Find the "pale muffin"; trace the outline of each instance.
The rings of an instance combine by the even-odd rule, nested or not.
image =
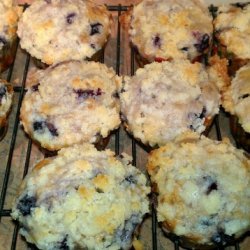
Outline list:
[[[168,143],[164,146],[151,152],[149,157],[147,166],[152,182],[157,186],[158,198],[157,217],[159,222],[161,222],[164,231],[173,233],[179,236],[184,245],[189,243],[195,246],[208,245],[214,245],[222,246],[232,242],[250,229],[250,160],[246,156],[243,151],[236,148],[225,139],[221,142],[212,140],[194,133],[193,134],[183,135],[174,142]]]
[[[12,217],[20,222],[21,228],[20,233],[25,237],[27,241],[35,244],[40,249],[52,250],[63,249],[129,249],[132,243],[133,233],[138,224],[140,224],[145,213],[149,212],[149,203],[147,198],[150,188],[146,186],[146,177],[137,169],[129,163],[130,158],[124,154],[122,159],[114,157],[114,153],[109,150],[103,151],[98,151],[90,144],[78,145],[60,150],[57,156],[52,158],[47,158],[37,164],[33,170],[25,179],[22,184],[19,194],[14,203],[12,211]]]
[[[97,5],[90,1],[74,0],[67,0],[63,1],[57,0],[38,0],[33,2],[29,8],[27,8],[18,24],[18,29],[17,33],[20,38],[20,44],[22,48],[26,50],[34,57],[49,65],[52,64],[71,59],[78,60],[89,58],[102,48],[106,42],[111,31],[111,17],[108,11],[104,5]]]
[[[127,131],[132,134],[143,143],[151,146],[162,145],[173,139],[178,135],[186,131],[191,130],[201,133],[206,129],[206,124],[210,123],[214,115],[219,112],[220,98],[220,93],[214,82],[217,78],[215,73],[211,78],[203,65],[199,63],[192,64],[187,60],[176,60],[171,62],[154,63],[148,64],[143,68],[138,69],[134,77],[125,77],[124,84],[120,94],[122,118]]]
[[[27,92],[22,103],[20,114],[20,119],[25,131],[44,148],[51,150],[57,150],[63,147],[82,142],[97,143],[100,137],[104,138],[108,136],[111,130],[118,128],[120,123],[120,105],[117,97],[117,93],[121,85],[121,81],[112,68],[108,68],[103,64],[92,62],[69,61],[53,66],[48,67],[46,70],[38,70],[31,74],[27,81]]]
[[[151,62],[155,60],[158,61],[173,59],[188,59],[193,60],[204,53],[210,46],[213,29],[212,22],[212,18],[209,13],[208,8],[202,1],[196,0],[189,1],[177,0],[164,1],[156,0],[144,0],[134,7],[131,13],[131,20],[129,33],[132,43],[138,50],[142,57]]]

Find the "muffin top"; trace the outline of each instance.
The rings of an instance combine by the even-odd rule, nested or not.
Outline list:
[[[39,249],[45,249],[49,250],[62,249],[127,249],[131,246],[132,234],[137,225],[141,222],[144,215],[149,209],[149,203],[147,198],[150,188],[146,186],[146,177],[136,168],[129,163],[131,159],[126,155],[116,158],[111,150],[101,151],[97,151],[91,144],[82,144],[60,150],[57,156],[52,158],[47,158],[37,164],[31,173],[27,176],[22,184],[18,198],[14,202],[12,213],[12,217],[20,222],[22,226],[21,233],[28,241],[36,244]]]
[[[222,104],[225,109],[233,115],[236,115],[238,118],[240,123],[245,131],[250,133],[250,112],[249,114],[250,108],[250,83],[249,85],[250,79],[250,64],[247,64],[241,68],[237,71],[235,76],[232,80],[231,85],[228,86],[223,93],[223,100]]]
[[[20,38],[20,43],[22,48],[27,50],[30,54],[48,65],[71,59],[78,60],[89,58],[103,47],[111,30],[111,18],[105,6],[101,5],[97,5],[90,1],[74,0],[66,0],[62,1],[58,0],[38,0],[33,2],[29,8],[24,13],[18,24],[18,29],[17,33]]]
[[[66,146],[81,142],[88,142],[93,143],[97,142],[100,136],[107,137],[110,131],[118,127],[120,123],[120,119],[119,115],[120,107],[116,94],[121,84],[120,79],[111,68],[107,67],[103,64],[92,62],[69,61],[53,66],[51,66],[45,70],[38,70],[29,76],[27,83],[27,91],[22,104],[20,118],[26,132],[34,139],[41,143],[41,146],[51,150],[56,150]]]
[[[160,63],[155,62],[147,65],[143,68],[137,70],[135,76],[125,78],[123,87],[120,94],[121,102],[122,119],[124,120],[127,130],[144,143],[152,146],[165,144],[168,141],[173,139],[179,134],[190,129],[202,133],[205,129],[206,123],[219,111],[220,95],[217,88],[202,64],[198,63],[193,64],[186,60],[178,60],[169,62],[167,61]]]
[[[158,200],[158,220],[163,223],[164,230],[169,231],[185,238],[197,244],[225,244],[224,240],[232,240],[233,237],[238,237],[243,233],[250,229],[250,160],[247,158],[242,150],[237,149],[232,145],[226,139],[221,142],[212,140],[194,133],[186,135],[183,135],[174,142],[169,142],[164,146],[151,152],[149,157],[147,166],[152,182],[157,184]]]
[[[187,58],[192,60],[203,53],[209,46],[210,41],[213,28],[212,25],[212,19],[207,8],[202,1],[196,0],[187,1],[179,0],[162,1],[160,0],[144,0],[133,8],[131,16],[131,22],[130,35],[132,42],[138,49],[141,55],[142,55],[150,61],[161,59],[174,59]]]
[[[10,84],[8,84],[5,80],[1,79],[0,80],[0,128],[2,124],[5,121],[6,117],[7,114],[10,109],[12,102],[13,93],[13,89]]]
[[[239,4],[224,5],[218,8],[218,14],[214,22],[216,33],[217,38],[219,39],[220,43],[227,47],[227,51],[242,59],[250,59],[250,50],[249,46],[250,42],[250,7],[249,3],[237,3]]]
[[[17,24],[19,17],[20,16],[22,12],[22,8],[15,6],[12,4],[12,0],[2,0],[0,3],[0,50],[16,36]]]

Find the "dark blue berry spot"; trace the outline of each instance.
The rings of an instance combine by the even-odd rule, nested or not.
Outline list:
[[[69,250],[70,249],[67,243],[67,241],[68,235],[66,235],[61,242],[56,243],[56,247],[55,245],[54,249],[63,250]]]
[[[104,193],[104,192],[101,188],[97,188],[95,189],[97,193]]]
[[[188,51],[189,48],[188,47],[184,47],[180,49],[183,51]]]
[[[97,23],[90,24],[91,29],[90,34],[91,36],[97,34],[99,34],[103,25],[97,22]]]
[[[241,96],[240,95],[239,99],[244,99],[250,96],[250,94],[245,94]]]
[[[38,84],[32,86],[31,88],[33,92],[34,92],[38,91],[38,86],[39,88],[40,83],[36,83]]]
[[[153,45],[158,48],[162,47],[161,46],[161,40],[159,36],[160,35],[156,35],[153,39]]]
[[[91,48],[96,49],[96,48],[95,44],[90,44]]]
[[[198,38],[198,43],[193,45],[195,46],[195,47],[198,52],[201,53],[209,47],[209,42],[210,38],[208,34],[204,34],[201,38]]]
[[[239,8],[244,9],[248,4],[249,6],[250,2],[242,3],[244,2],[239,2],[237,3],[232,3],[231,5],[236,7]]]
[[[36,205],[36,198],[34,196],[30,196],[27,194],[21,199],[20,199],[17,205],[17,208],[23,216],[26,216],[30,214],[31,213],[31,209],[35,207]]]
[[[203,182],[205,182],[206,189],[205,193],[207,194],[205,195],[208,195],[213,191],[218,189],[217,182],[210,176],[204,176],[203,178]]]
[[[100,88],[99,88],[96,90],[85,89],[87,90],[79,89],[75,90],[77,89],[72,90],[75,92],[73,93],[76,93],[78,98],[83,99],[85,99],[89,97],[94,97],[102,95],[102,92]]]
[[[134,176],[130,175],[126,177],[125,176],[125,181],[129,182],[131,184],[136,184],[137,182]]]
[[[72,24],[74,22],[76,15],[76,13],[72,12],[74,13],[70,13],[66,16],[66,20],[68,24]]]
[[[208,187],[206,191],[206,194],[209,195],[213,190],[217,190],[217,184],[218,183],[215,182],[211,183]]]
[[[139,216],[135,215],[132,215],[129,219],[125,221],[124,228],[118,230],[116,234],[119,239],[121,239],[122,243],[122,245],[127,245],[128,242],[130,242],[134,231],[139,222]]]
[[[33,124],[33,130],[38,132],[42,132],[44,129],[44,121],[35,121]]]
[[[7,90],[6,86],[1,86],[0,89],[0,105],[2,101],[2,99],[6,94]]]
[[[53,124],[49,122],[45,122],[46,125],[48,129],[52,136],[58,136],[59,135],[57,129]]]

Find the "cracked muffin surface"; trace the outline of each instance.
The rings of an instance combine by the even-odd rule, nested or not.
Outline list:
[[[138,50],[140,54],[150,62],[156,60],[178,59],[183,58],[193,60],[207,50],[210,45],[212,30],[213,32],[212,20],[207,7],[202,1],[196,0],[189,1],[175,0],[166,1],[154,0],[145,0],[133,7],[131,14],[131,20],[129,33],[132,42]]]
[[[219,245],[230,243],[237,238],[250,229],[250,160],[246,156],[243,151],[236,148],[225,139],[221,142],[212,140],[197,134],[190,134],[179,137],[175,142],[168,143],[164,146],[151,152],[148,161],[147,167],[152,182],[156,184],[158,196],[158,204],[157,211],[158,219],[165,231],[174,233],[195,244],[208,245],[214,244]]]
[[[115,157],[113,152],[109,150],[101,151],[97,151],[92,144],[82,144],[60,150],[57,156],[50,158],[46,158],[37,164],[24,180],[21,186],[20,192],[13,205],[12,213],[12,217],[20,222],[21,228],[20,233],[25,237],[27,241],[35,244],[40,249],[54,250],[61,249],[129,249],[131,246],[134,230],[141,222],[145,213],[149,212],[149,204],[147,196],[151,189],[146,185],[146,177],[136,168],[130,164],[131,157],[125,154],[120,157]]]
[[[119,113],[120,107],[116,94],[121,84],[120,78],[116,75],[113,69],[107,67],[103,64],[92,62],[69,61],[50,67],[45,70],[38,70],[34,72],[28,77],[27,84],[27,92],[23,100],[20,113],[20,118],[25,131],[35,140],[39,142],[41,146],[50,150],[57,150],[63,147],[82,142],[96,143],[100,138],[104,138],[108,136],[110,131],[119,127],[120,121]]]
[[[111,17],[104,5],[98,5],[90,1],[74,0],[67,0],[63,1],[57,0],[38,0],[33,2],[29,8],[27,8],[18,24],[18,29],[17,33],[20,38],[20,44],[22,48],[27,50],[32,56],[39,59],[43,62],[49,65],[68,60],[78,60],[90,58],[103,47],[111,31]]]
[[[124,78],[124,84],[120,94],[122,118],[124,122],[126,129],[142,142],[151,146],[162,145],[171,140],[181,133],[189,130],[193,130],[200,133],[204,131],[207,125],[219,110],[220,96],[218,89],[215,85],[215,75],[212,79],[202,64],[198,63],[193,64],[186,60],[177,60],[169,62],[155,63],[148,64],[143,68],[137,70],[135,76]]]

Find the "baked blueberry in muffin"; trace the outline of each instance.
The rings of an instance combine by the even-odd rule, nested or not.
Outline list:
[[[140,55],[149,62],[176,59],[188,59],[192,61],[206,52],[210,46],[213,29],[212,22],[212,18],[209,13],[207,6],[201,1],[191,1],[173,0],[167,1],[153,0],[144,0],[134,7],[131,13],[131,19],[129,32],[132,43],[138,50]]]
[[[119,113],[120,107],[118,100],[115,96],[120,87],[121,83],[120,79],[113,70],[100,63],[92,62],[68,61],[49,67],[45,70],[38,70],[32,73],[27,81],[27,92],[24,98],[20,112],[20,116],[24,129],[32,138],[40,143],[42,147],[51,150],[57,150],[63,147],[82,142],[98,143],[99,139],[108,137],[110,131],[119,127],[120,121]]]
[[[45,64],[49,65],[71,59],[78,60],[90,58],[103,47],[106,42],[111,31],[111,17],[104,5],[98,5],[90,1],[74,0],[67,0],[63,1],[57,0],[46,1],[42,0],[38,0],[33,2],[29,8],[27,8],[18,24],[18,29],[17,33],[20,38],[20,44],[22,48],[26,50],[34,57],[41,60]]]
[[[149,156],[147,168],[152,182],[156,185],[158,206],[157,209],[158,220],[161,224],[164,231],[168,233],[173,233],[180,237],[181,243],[200,249],[202,245],[215,245],[221,247],[232,242],[250,229],[250,161],[242,150],[235,148],[229,141],[225,139],[221,142],[212,140],[194,133],[190,133],[179,136],[174,142],[170,142],[158,149],[152,151]]]
[[[18,197],[15,199],[12,211],[12,217],[20,222],[21,228],[20,233],[25,237],[27,241],[34,244],[40,249],[52,250],[61,249],[128,249],[132,246],[133,234],[138,225],[142,222],[143,217],[149,210],[149,204],[147,196],[151,189],[146,185],[146,177],[137,169],[128,162],[132,159],[123,153],[122,159],[114,156],[114,153],[109,150],[103,151],[97,151],[92,144],[82,144],[60,150],[57,156],[52,158],[47,158],[37,164],[30,174],[23,181]]]

